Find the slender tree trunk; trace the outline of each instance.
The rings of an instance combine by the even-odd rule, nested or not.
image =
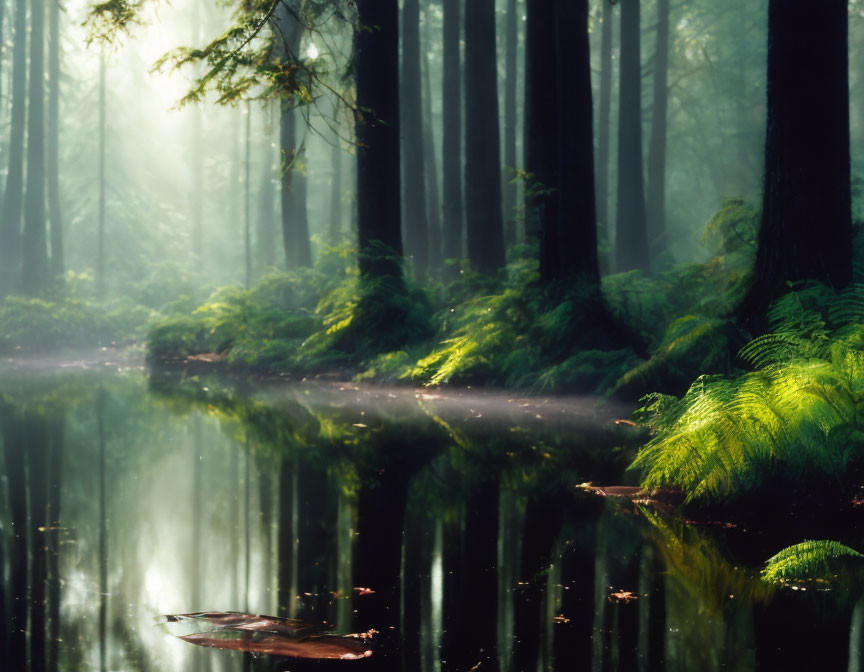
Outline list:
[[[613,6],[611,0],[600,0],[602,8],[601,45],[601,71],[599,89],[598,127],[597,192],[598,244],[608,249],[611,225],[609,213],[609,183],[611,107],[613,59],[612,60],[613,40]],[[600,260],[601,270],[608,270],[611,264],[608,257],[605,253]]]
[[[619,111],[617,223],[616,238],[616,264],[618,272],[636,269],[649,270],[649,260],[644,188],[641,108],[641,49],[640,0],[620,0],[621,10],[620,104]]]
[[[28,547],[26,483],[25,461],[27,436],[26,427],[20,419],[15,417],[13,409],[5,406],[0,406],[0,414],[8,492],[11,529],[10,568],[10,610],[7,660],[9,670],[26,670],[27,652],[27,567]]]
[[[404,179],[405,235],[405,245],[408,258],[413,259],[414,275],[420,281],[425,280],[428,270],[429,236],[427,214],[423,135],[421,52],[419,23],[420,19],[419,0],[405,0],[402,15],[402,53],[401,102],[402,154]]]
[[[276,262],[275,247],[276,237],[274,204],[275,200],[274,177],[276,173],[271,152],[271,136],[267,133],[261,146],[263,158],[261,165],[261,171],[259,197],[259,206],[256,237],[258,262],[262,269],[274,266]]]
[[[48,104],[47,190],[48,208],[51,227],[50,231],[51,251],[51,274],[55,277],[62,275],[65,269],[63,239],[63,227],[60,198],[59,177],[59,113],[60,41],[60,0],[49,0],[49,37],[48,70],[49,83]]]
[[[473,269],[481,273],[494,273],[505,265],[505,253],[501,199],[501,170],[497,78],[497,62],[495,8],[495,0],[472,0],[465,5],[465,81],[466,147],[465,186],[468,244],[468,253]]]
[[[251,103],[247,102],[245,113],[244,158],[244,198],[243,221],[244,249],[245,286],[248,290],[252,284],[252,250],[251,227],[251,118],[252,114]]]
[[[517,168],[517,150],[516,137],[517,115],[517,79],[518,13],[516,0],[508,0],[506,12],[505,94],[504,101],[504,166],[502,178],[503,184],[503,208],[505,244],[509,246],[516,242],[516,220],[517,186],[515,178],[515,172]]]
[[[398,45],[398,0],[357,0],[359,30],[355,30],[355,76],[357,104],[361,111],[356,120],[356,136],[358,144],[357,171],[357,196],[360,275],[370,278],[402,278],[399,260],[402,255],[400,203],[399,104],[398,95],[399,70]]]
[[[343,158],[343,151],[337,138],[334,142],[331,152],[331,167],[332,171],[330,217],[329,241],[332,246],[339,243],[342,237],[344,228],[343,220],[344,216],[344,210],[343,203],[344,197],[343,174],[342,164]]]
[[[424,88],[423,99],[423,114],[424,118],[423,135],[425,170],[425,180],[427,195],[427,217],[429,232],[429,266],[433,273],[439,274],[442,263],[442,225],[439,180],[435,146],[434,121],[432,107],[432,98],[431,75],[429,63],[429,45],[431,41],[428,28],[429,21],[427,13],[426,22],[427,26],[425,43],[422,62]]]
[[[445,259],[463,259],[463,205],[462,134],[462,70],[460,53],[461,29],[461,0],[443,0],[444,14],[443,41],[443,139],[442,147],[443,177],[443,252]]]
[[[26,26],[27,0],[15,0],[13,17],[14,27],[11,120],[9,146],[9,160],[0,227],[0,297],[18,289],[20,285],[22,201],[23,195],[24,147],[26,113],[27,55],[27,31]]]
[[[29,84],[26,200],[24,214],[24,230],[22,242],[22,290],[29,295],[36,295],[45,287],[49,275],[45,213],[45,136],[44,91],[45,52],[44,19],[45,11],[44,0],[31,0],[30,61]]]
[[[852,278],[852,239],[850,169],[850,135],[848,73],[848,2],[844,0],[824,0],[816,12],[807,0],[770,0],[769,13],[767,124],[763,216],[752,289],[741,310],[743,317],[758,321],[771,301],[788,290],[788,283],[806,279],[819,280],[837,289],[845,287]]]
[[[296,243],[297,257],[297,263],[301,266],[310,266],[312,261],[307,202],[308,197],[307,152],[305,142],[298,139],[297,158],[299,166],[293,177],[294,182],[290,196],[290,207],[297,239]],[[306,123],[301,111],[298,109],[294,111],[296,129],[306,129]]]
[[[61,494],[63,470],[65,417],[61,414],[51,422],[50,452],[48,463],[48,507],[47,511],[48,531],[48,588],[49,622],[47,654],[48,663],[47,668],[49,672],[59,671],[60,631],[60,605],[62,593],[62,582],[60,574],[60,550],[61,510],[62,499]]]
[[[668,243],[666,231],[666,165],[667,143],[668,81],[668,71],[670,36],[670,13],[669,0],[657,0],[658,25],[656,35],[657,41],[653,79],[654,91],[651,138],[648,156],[647,173],[647,216],[649,243],[652,260],[666,251]]]
[[[105,270],[106,266],[105,253],[106,198],[106,66],[104,46],[100,55],[99,70],[99,186],[97,258],[97,294],[100,299],[104,299],[105,289]]]

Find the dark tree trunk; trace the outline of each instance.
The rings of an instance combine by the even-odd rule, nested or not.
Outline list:
[[[618,166],[617,224],[616,233],[616,270],[620,272],[636,269],[649,270],[649,260],[644,191],[641,102],[641,51],[640,0],[620,0],[621,10],[620,101],[619,110]]]
[[[24,147],[26,112],[26,91],[27,31],[26,26],[27,0],[15,0],[13,19],[14,27],[11,118],[9,148],[9,160],[0,226],[0,293],[1,297],[19,288],[20,282],[19,270],[20,266],[24,155]]]
[[[759,319],[771,301],[788,290],[788,283],[808,279],[819,280],[839,290],[849,283],[852,276],[852,239],[850,177],[850,134],[848,76],[848,2],[844,0],[825,0],[816,11],[806,0],[771,0],[769,7],[768,88],[764,207],[754,277],[754,285],[740,312],[745,319]]]
[[[460,52],[461,30],[461,0],[443,0],[444,14],[443,41],[443,131],[442,153],[443,173],[443,253],[445,259],[463,259],[463,224],[462,115],[462,72]]]
[[[59,27],[60,5],[59,0],[49,0],[49,38],[48,71],[49,82],[48,105],[47,187],[47,196],[50,224],[51,260],[51,275],[55,277],[62,275],[65,270],[63,244],[63,228],[60,199],[59,176],[59,90],[60,68],[60,31]]]
[[[556,36],[554,6],[543,0],[528,0],[526,8],[525,136],[525,170],[533,176],[526,188],[526,232],[529,237],[540,238],[541,272],[546,277],[552,276],[557,263],[554,258],[546,258],[552,254],[560,204],[558,165],[558,126]]]
[[[548,285],[556,283],[571,288],[576,284],[597,288],[599,284],[596,223],[593,148],[593,107],[591,87],[587,0],[558,0],[550,12],[547,3],[534,0],[528,3],[528,91],[526,112],[528,120],[528,157],[526,168],[535,175],[534,195],[528,203],[540,238],[540,269],[542,281]]]
[[[29,295],[36,295],[45,287],[49,275],[45,213],[45,151],[44,78],[45,63],[44,52],[44,0],[31,0],[30,60],[29,83],[26,200],[24,214],[24,229],[22,241],[22,290]]]
[[[442,265],[442,225],[439,180],[435,144],[435,139],[432,106],[431,77],[428,55],[430,49],[427,45],[431,42],[427,26],[426,35],[426,44],[424,48],[422,64],[424,85],[423,104],[424,127],[423,132],[423,137],[427,199],[427,206],[429,234],[429,267],[434,274],[439,273]],[[427,15],[426,23],[428,27],[429,20]]]
[[[311,264],[311,251],[309,238],[308,223],[305,219],[298,218],[298,211],[296,193],[301,186],[295,183],[299,180],[299,171],[295,170],[300,154],[298,150],[297,125],[298,113],[291,105],[283,105],[280,114],[281,187],[281,211],[282,227],[286,264],[289,269]],[[280,58],[284,62],[290,63],[298,60],[303,27],[286,3],[281,3],[277,9],[275,21],[281,50]]]
[[[398,0],[357,0],[359,29],[354,34],[355,57],[354,61],[357,104],[362,112],[357,116],[355,129],[358,145],[357,168],[357,192],[359,259],[361,275],[369,279],[391,277],[401,284],[401,263],[402,249],[400,202],[401,185],[400,170],[398,17]]]
[[[556,72],[558,96],[557,103],[558,164],[560,203],[554,249],[546,251],[541,258],[552,262],[545,272],[541,265],[541,274],[547,280],[563,280],[568,288],[577,285],[593,294],[597,292],[600,281],[598,260],[594,170],[593,111],[588,24],[588,0],[557,0],[555,17],[556,25],[557,63]]]
[[[474,270],[481,273],[493,273],[504,266],[505,260],[501,198],[501,170],[497,79],[497,64],[495,6],[494,0],[473,0],[465,4],[465,118],[466,139],[465,190],[467,225],[468,255]]]
[[[505,92],[504,101],[504,164],[502,177],[503,183],[503,208],[505,244],[509,246],[516,242],[516,218],[517,186],[516,182],[517,156],[516,132],[517,120],[517,76],[518,16],[516,0],[508,0],[506,12]]]
[[[311,242],[310,238],[307,200],[308,196],[308,179],[306,174],[307,154],[305,140],[301,142],[298,136],[297,158],[301,168],[294,174],[292,192],[290,196],[292,217],[297,238],[297,264],[301,266],[311,266],[312,262]],[[299,109],[294,111],[295,121],[295,127],[298,132],[305,131],[306,123],[304,116]]]
[[[668,242],[666,231],[666,165],[667,143],[668,81],[669,46],[670,42],[670,13],[669,0],[657,0],[658,21],[656,34],[657,42],[654,66],[652,127],[647,167],[647,216],[649,243],[652,260],[667,250]]]
[[[404,174],[405,244],[407,255],[413,262],[415,277],[421,281],[425,279],[428,269],[429,235],[427,217],[423,135],[421,52],[419,24],[420,17],[419,0],[405,0],[403,9],[402,22],[403,35],[402,42],[403,61],[402,65],[401,96],[402,157]]]
[[[25,461],[27,440],[27,426],[16,416],[11,408],[3,406],[0,410],[0,415],[9,501],[11,530],[11,546],[9,555],[11,592],[9,596],[10,602],[7,661],[9,670],[26,670],[27,652],[27,561],[28,554],[27,541],[27,514]]]
[[[599,244],[608,249],[611,225],[609,213],[609,180],[612,80],[613,62],[612,58],[613,42],[613,6],[610,0],[600,0],[602,8],[601,45],[601,69],[599,89],[598,128],[597,183],[597,214],[599,229]],[[605,255],[600,260],[601,269],[608,270],[611,260]]]
[[[60,552],[61,506],[62,468],[64,452],[64,433],[65,419],[63,415],[59,415],[51,422],[50,453],[48,461],[48,506],[47,510],[48,530],[47,544],[48,552],[48,588],[49,622],[47,654],[47,669],[51,672],[59,671],[60,629],[60,605],[62,593],[62,586],[60,572]]]

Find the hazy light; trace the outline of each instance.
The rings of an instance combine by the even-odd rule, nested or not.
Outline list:
[[[312,60],[317,59],[319,55],[319,51],[314,43],[310,42],[306,52],[306,57]]]

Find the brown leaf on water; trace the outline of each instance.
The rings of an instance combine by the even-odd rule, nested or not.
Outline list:
[[[205,647],[284,657],[320,660],[355,660],[371,656],[372,652],[362,640],[331,635],[314,635],[298,639],[273,634],[226,637],[226,631],[218,631],[192,634],[179,637],[184,641]]]
[[[230,612],[193,612],[189,613],[165,616],[166,623],[181,623],[207,628],[203,631],[179,636],[182,640],[199,646],[276,656],[309,659],[353,660],[372,656],[372,651],[364,640],[372,634],[338,636],[326,633],[334,626],[327,624],[313,624],[294,619]]]

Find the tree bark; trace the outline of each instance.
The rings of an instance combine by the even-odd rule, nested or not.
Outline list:
[[[12,96],[8,170],[4,196],[0,234],[0,298],[18,289],[20,285],[22,203],[23,196],[24,145],[26,113],[26,90],[27,32],[26,28],[27,0],[15,0],[13,19],[14,30],[12,81]]]
[[[435,146],[435,138],[432,107],[431,78],[428,54],[430,49],[428,45],[431,41],[428,29],[429,19],[427,15],[426,45],[423,52],[422,66],[424,87],[423,98],[423,114],[424,118],[423,137],[427,200],[427,217],[429,232],[429,267],[433,274],[439,273],[442,265],[442,224],[439,179]]]
[[[311,250],[309,238],[308,223],[304,218],[298,217],[298,212],[296,192],[299,191],[297,164],[300,156],[297,145],[297,123],[298,113],[291,105],[283,105],[280,114],[280,148],[282,160],[281,175],[281,212],[283,239],[286,263],[288,269],[311,265]],[[285,2],[280,4],[275,13],[275,23],[280,43],[280,57],[283,62],[291,63],[298,59],[303,27]]]
[[[355,126],[358,145],[357,168],[357,200],[360,273],[367,278],[391,278],[401,285],[402,275],[400,260],[403,250],[401,232],[400,196],[401,192],[399,129],[400,122],[398,93],[399,79],[398,28],[398,0],[357,0],[359,29],[354,33],[355,53],[354,63],[357,104],[360,110]]]
[[[612,80],[613,62],[612,58],[613,42],[613,6],[610,0],[600,0],[602,8],[601,45],[601,70],[599,87],[597,172],[596,176],[597,190],[598,243],[608,249],[611,225],[609,213],[609,180]],[[608,270],[611,264],[606,254],[600,260],[601,269]]]
[[[655,259],[666,251],[668,244],[666,229],[666,170],[668,95],[668,71],[670,36],[670,13],[669,0],[657,0],[657,42],[654,66],[652,128],[647,167],[647,216],[649,243],[651,258]]]
[[[463,259],[463,221],[462,118],[462,69],[460,53],[461,29],[461,0],[443,0],[444,15],[443,38],[443,130],[442,152],[443,172],[443,253],[445,259]]]
[[[60,6],[59,0],[49,0],[49,37],[48,70],[49,83],[48,104],[47,188],[47,194],[50,225],[51,275],[57,277],[63,274],[65,269],[63,238],[63,226],[60,197],[59,176],[59,90],[60,68],[60,30],[59,26]]]
[[[516,241],[516,220],[517,186],[515,178],[515,172],[517,168],[517,152],[516,137],[517,115],[517,59],[518,37],[518,16],[516,0],[508,0],[506,12],[505,92],[504,101],[504,167],[502,176],[504,229],[505,245],[513,245]]]
[[[420,19],[419,0],[405,0],[402,17],[402,40],[401,115],[403,172],[404,176],[405,245],[408,258],[413,260],[414,277],[422,282],[428,273],[429,237],[427,214],[423,134],[421,52],[419,23]]]
[[[505,265],[501,191],[501,170],[497,79],[497,62],[495,8],[495,0],[473,0],[465,4],[465,81],[466,141],[465,188],[468,243],[468,255],[474,270],[486,274],[494,273]]]
[[[649,261],[643,168],[641,78],[641,51],[640,0],[620,0],[621,10],[620,102],[619,108],[618,168],[617,222],[616,239],[616,268],[620,272],[636,269],[649,271]]]
[[[47,285],[49,271],[48,264],[45,213],[45,131],[44,98],[45,43],[44,28],[44,0],[31,0],[30,60],[29,83],[26,198],[24,214],[24,229],[22,241],[22,291],[34,297]]]
[[[753,286],[740,311],[745,320],[758,321],[770,302],[788,290],[788,283],[807,279],[821,281],[838,290],[846,286],[852,279],[852,228],[851,219],[848,30],[847,0],[825,0],[816,12],[806,0],[771,0],[769,9],[768,80],[764,202]]]

